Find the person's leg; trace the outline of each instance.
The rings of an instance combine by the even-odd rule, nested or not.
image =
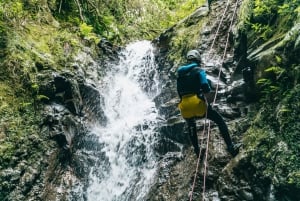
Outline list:
[[[227,146],[228,147],[232,146],[232,141],[230,137],[228,128],[224,120],[220,114],[217,111],[213,110],[211,106],[209,104],[207,111],[207,118],[211,120],[217,124],[220,132]]]
[[[188,126],[188,130],[189,136],[191,140],[192,144],[194,148],[194,151],[197,156],[198,157],[200,153],[200,148],[199,148],[197,132],[196,127],[196,122],[194,118],[189,118],[191,119],[186,119],[187,124]]]
[[[221,134],[227,146],[227,149],[229,152],[233,157],[237,155],[239,151],[239,146],[240,148],[241,144],[233,144],[230,136],[228,128],[223,118],[222,117],[217,111],[213,110],[211,106],[209,104],[207,111],[207,118],[215,122],[218,126]]]

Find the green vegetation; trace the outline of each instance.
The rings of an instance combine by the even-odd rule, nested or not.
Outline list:
[[[277,66],[273,66],[268,68],[265,70],[265,76],[257,81],[257,83],[260,87],[262,95],[263,95],[261,100],[262,102],[266,102],[271,101],[277,103],[281,100],[281,98],[287,90],[291,87],[291,83],[287,82],[290,78],[291,80],[293,75],[288,75],[287,71],[283,68]]]
[[[138,0],[127,1],[123,0],[116,0],[106,1],[102,0],[84,1],[55,1],[53,0],[50,7],[56,17],[65,23],[67,18],[73,25],[84,23],[94,28],[94,32],[112,41],[122,43],[142,38],[145,39],[153,39],[167,28],[172,26],[181,19],[185,17],[203,4],[203,0],[146,0],[142,1]]]
[[[37,160],[36,155],[40,154],[40,149],[44,149],[39,139],[46,136],[39,136],[39,131],[38,126],[40,123],[40,117],[34,108],[33,100],[28,98],[25,91],[18,90],[16,96],[16,90],[10,87],[6,84],[0,81],[0,93],[1,97],[0,112],[1,117],[0,124],[0,169],[10,166],[14,167],[18,162],[25,159],[31,161]],[[28,149],[29,146],[32,149]],[[19,153],[20,150],[23,153]]]
[[[240,26],[245,26],[239,28],[254,32],[249,34],[249,35],[253,34],[257,36],[253,37],[249,37],[258,40],[257,34],[263,42],[273,37],[275,38],[282,34],[286,33],[292,26],[299,13],[300,9],[300,1],[298,0],[287,1],[281,0],[257,0],[253,1],[247,0],[243,2],[242,8],[240,11]]]
[[[265,105],[261,109],[254,122],[252,127],[247,132],[244,139],[244,144],[247,145],[247,151],[251,153],[252,161],[255,165],[259,164],[258,168],[264,175],[269,177],[275,186],[295,186],[300,189],[300,160],[298,156],[300,151],[299,140],[299,133],[300,125],[299,120],[300,104],[300,85],[296,85],[293,89],[286,91],[278,105],[276,102],[265,102]]]
[[[1,75],[14,79],[18,79],[20,83],[26,81],[28,86],[32,86],[35,82],[35,75],[40,69],[38,68],[58,70],[65,69],[81,47],[81,40],[84,39],[95,45],[99,42],[101,37],[105,37],[114,42],[123,43],[140,38],[152,39],[164,30],[192,12],[205,2],[202,0],[170,0],[166,1],[158,0],[147,0],[142,2],[137,0],[129,1],[131,2],[116,0],[111,1],[97,0],[89,1],[81,0],[70,1],[62,0],[55,0],[38,2],[34,0],[27,1],[19,0],[4,0],[0,2],[0,29],[1,35],[0,41],[1,49],[0,56],[8,53],[8,56],[2,61],[4,68],[1,69]],[[193,40],[188,40],[190,34],[184,36],[185,39],[180,42],[181,38],[174,42],[174,45],[179,45]],[[6,27],[14,27],[6,31]]]
[[[299,17],[300,0],[285,1],[281,0],[269,0],[263,1],[259,0],[251,1],[243,1],[239,28],[244,30],[248,37],[248,46],[266,44],[270,41],[279,41],[277,39],[283,39],[282,41],[272,43],[267,47],[274,51],[264,51],[269,54],[263,62],[265,66],[260,66],[264,69],[256,69],[262,73],[258,76],[257,85],[261,94],[259,111],[254,120],[251,127],[247,132],[244,138],[244,143],[253,163],[262,174],[270,178],[275,186],[285,190],[285,187],[300,188],[300,160],[298,156],[300,152],[299,139],[299,133],[300,125],[299,120],[300,104],[299,66],[298,57],[292,52],[297,50],[295,44],[297,34],[289,31],[295,26],[295,22]],[[286,52],[286,48],[290,48]]]
[[[300,160],[298,156],[300,152],[299,139],[299,133],[300,125],[299,121],[300,103],[300,90],[299,79],[297,70],[299,66],[292,65],[291,67],[287,68],[277,66],[273,66],[266,69],[264,77],[258,80],[262,95],[260,100],[261,108],[258,114],[254,120],[251,128],[247,132],[244,139],[244,144],[247,145],[247,151],[251,154],[252,160],[263,174],[271,179],[273,184],[278,187],[282,187],[295,186],[300,189]],[[282,60],[277,56],[277,63]]]
[[[135,0],[130,1],[120,0],[104,1],[106,0],[94,0],[90,1],[82,0],[69,1],[65,0],[38,1],[32,0],[28,1],[18,0],[3,0],[0,4],[0,15],[1,19],[11,23],[15,26],[22,25],[29,20],[37,21],[41,22],[54,23],[49,8],[55,19],[59,21],[63,27],[79,27],[84,24],[93,28],[93,32],[112,41],[120,43],[125,43],[131,40],[140,39],[152,39],[169,27],[173,26],[177,22],[188,15],[203,4],[204,0],[147,0],[143,1]]]
[[[248,130],[244,138],[244,144],[247,145],[246,151],[250,153],[253,162],[265,176],[269,177],[274,185],[278,187],[297,186],[295,187],[300,188],[300,176],[299,172],[300,166],[300,160],[298,156],[300,152],[299,140],[299,136],[300,122],[299,124],[300,101],[299,66],[294,64],[290,66],[286,63],[283,63],[281,57],[277,56],[273,59],[277,62],[278,66],[272,66],[264,70],[265,74],[257,82],[261,92],[260,106],[260,110],[254,119],[252,127]]]

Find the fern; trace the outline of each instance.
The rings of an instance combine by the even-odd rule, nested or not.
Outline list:
[[[93,31],[93,27],[89,25],[85,24],[87,23],[84,23],[80,24],[80,32],[83,36],[87,36]]]
[[[277,75],[282,73],[285,72],[285,69],[282,68],[277,66],[271,66],[273,67],[268,67],[270,68],[265,69],[265,72],[271,72],[277,74]]]
[[[50,98],[44,95],[40,95],[42,94],[38,95],[37,96],[37,100],[42,101],[46,100],[46,101],[51,99],[48,99]]]
[[[265,78],[262,78],[258,80],[257,83],[257,84],[262,85],[264,85],[270,83],[270,80]]]

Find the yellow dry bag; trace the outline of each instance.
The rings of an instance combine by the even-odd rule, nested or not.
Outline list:
[[[183,96],[181,101],[178,106],[179,109],[183,118],[187,118],[198,117],[202,117],[205,115],[207,108],[207,106],[204,100],[200,99],[196,94],[191,94],[193,95],[187,95]]]

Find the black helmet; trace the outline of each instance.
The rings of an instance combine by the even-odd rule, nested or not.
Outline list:
[[[186,56],[187,60],[195,60],[199,62],[201,62],[201,56],[199,52],[200,51],[193,49],[195,50],[190,50],[187,54]]]

